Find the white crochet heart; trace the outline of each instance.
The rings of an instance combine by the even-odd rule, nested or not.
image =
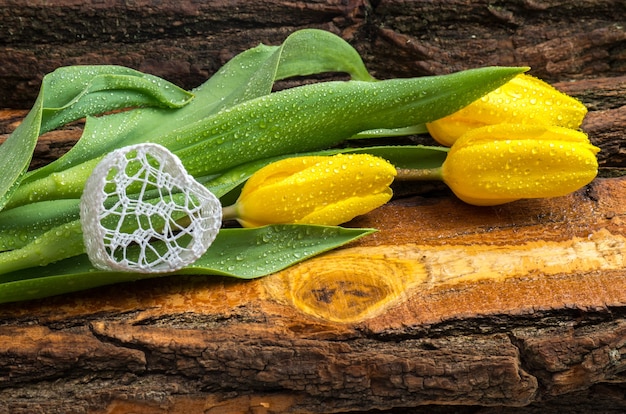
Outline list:
[[[93,265],[99,269],[146,273],[171,272],[182,268],[192,263],[205,253],[216,237],[221,225],[222,208],[219,199],[187,173],[180,160],[162,145],[143,143],[118,149],[106,155],[93,171],[86,183],[80,203],[80,217],[86,251]]]

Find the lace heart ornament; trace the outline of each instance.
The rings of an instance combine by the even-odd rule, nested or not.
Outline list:
[[[159,273],[176,271],[192,263],[205,253],[216,237],[221,226],[222,209],[219,199],[187,173],[179,158],[160,144],[143,143],[120,148],[106,155],[94,169],[86,183],[80,202],[80,217],[86,251],[92,264],[99,269],[145,273]]]

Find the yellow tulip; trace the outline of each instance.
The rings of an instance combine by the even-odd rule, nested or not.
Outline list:
[[[551,125],[575,129],[579,128],[588,109],[579,101],[557,90],[545,82],[526,74],[520,74],[501,87],[493,91],[460,110],[448,116],[427,124],[428,131],[435,140],[444,145],[450,146],[467,131],[484,126],[502,123],[520,124]]]
[[[500,124],[480,128],[468,132],[453,145],[442,167],[443,180],[459,198],[471,204],[480,205],[496,205],[524,198],[543,198],[561,196],[577,190],[592,181],[597,173],[598,163],[595,155],[600,149],[591,144],[584,133],[574,130],[560,127],[517,124]]]
[[[392,197],[392,191],[389,187],[396,174],[396,169],[391,164],[380,158],[365,154],[356,154],[344,155],[340,154],[333,156],[313,156],[289,158],[271,164],[257,171],[245,184],[239,198],[233,207],[235,217],[245,227],[253,227],[277,223],[293,223],[331,225],[336,225],[346,222],[359,215],[364,214],[386,203]]]

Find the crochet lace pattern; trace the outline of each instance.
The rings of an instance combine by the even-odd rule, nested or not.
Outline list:
[[[80,203],[80,217],[86,251],[93,265],[99,269],[145,273],[170,272],[178,270],[192,263],[205,253],[219,232],[222,212],[219,199],[187,173],[180,160],[163,146],[151,143],[144,143],[121,148],[106,155],[94,169],[86,183]]]

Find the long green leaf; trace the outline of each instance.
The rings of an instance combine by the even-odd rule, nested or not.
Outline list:
[[[216,174],[247,162],[289,154],[320,150],[335,146],[361,131],[383,128],[397,128],[419,124],[443,117],[472,102],[525,70],[526,68],[491,67],[464,71],[449,75],[419,78],[396,79],[374,82],[351,81],[347,82],[326,82],[289,89],[244,102],[154,140],[170,149],[184,142],[188,145],[174,152],[180,158],[188,172],[195,176]],[[95,164],[84,163],[60,172],[58,176],[22,187],[16,194],[16,203],[32,202],[35,193],[38,200],[53,198],[75,198],[80,196],[84,182]],[[68,183],[59,187],[58,182]]]
[[[378,146],[370,147],[350,148],[342,151],[353,153],[365,153],[377,156],[385,159],[393,164],[396,168],[419,169],[428,169],[440,167],[443,163],[449,151],[449,148],[436,146],[427,146],[417,145],[415,146]]]
[[[302,29],[291,34],[284,42],[276,75],[276,80],[297,76],[303,76],[327,72],[344,72],[349,74],[353,80],[368,81],[375,81],[366,68],[358,52],[350,45],[338,36],[326,31],[315,29]]]
[[[18,249],[34,241],[47,231],[79,218],[79,199],[60,199],[29,204],[12,209],[0,211],[0,252],[7,250]]]
[[[525,68],[492,67],[465,71],[443,76],[403,79],[393,79],[375,82],[326,82],[289,89],[248,101],[177,131],[177,135],[163,137],[160,143],[166,146],[184,136],[186,141],[193,144],[175,152],[191,174],[200,176],[215,173],[251,161],[286,154],[319,150],[337,145],[360,131],[382,128],[397,128],[419,124],[440,118],[456,111],[489,92],[525,70]]]
[[[180,271],[175,274],[210,275],[221,275],[244,279],[252,279],[276,272],[313,256],[340,246],[371,233],[373,229],[351,229],[325,226],[278,225],[252,229],[226,229],[222,230],[208,252],[191,266]],[[168,275],[166,274],[147,274],[112,272],[101,271],[94,268],[84,254],[83,256],[65,260],[43,267],[25,269],[0,276],[0,303],[21,301],[83,290],[100,286]]]
[[[391,137],[395,137],[411,135],[426,134],[429,132],[425,124],[420,124],[401,128],[385,129],[379,129],[364,131],[357,133],[349,139],[365,139],[372,138]]]
[[[327,71],[346,72],[356,79],[367,80],[373,79],[368,73],[358,53],[342,39],[328,32],[312,29],[305,29],[294,33],[287,38],[280,47],[260,45],[237,55],[201,86],[191,92],[196,96],[190,103],[179,109],[155,108],[140,108],[132,111],[95,118],[88,118],[82,137],[70,151],[58,160],[28,175],[23,182],[28,183],[75,165],[100,157],[116,148],[141,142],[159,142],[162,135],[178,135],[178,130],[219,111],[245,101],[269,94],[275,80]],[[42,94],[62,92],[59,102],[45,102],[48,106],[74,100],[86,93],[78,81],[72,89],[58,80],[80,77],[73,72],[95,72],[106,75],[107,66],[63,67],[63,72],[42,87]],[[105,108],[94,106],[92,110],[83,114],[83,116],[103,113]],[[170,150],[186,145],[185,141],[175,140],[170,143]],[[110,97],[106,94],[94,96],[106,103]],[[160,92],[164,94],[171,89],[166,83]],[[117,93],[115,97],[124,98],[124,94]],[[162,85],[156,79],[153,85]],[[96,87],[89,86],[90,91]]]
[[[27,170],[38,139],[41,121],[41,109],[33,109],[9,137],[0,147],[0,164],[3,170],[0,176],[0,210],[2,210],[19,186],[21,178]],[[40,108],[42,99],[40,96],[35,103],[35,108]]]
[[[371,233],[375,231],[374,229],[357,229],[332,226],[298,225],[274,225],[251,229],[225,229],[221,230],[216,241],[206,253],[194,263],[176,273],[189,274],[217,274],[245,279],[257,278],[280,270],[319,254],[328,251]]]
[[[157,77],[127,68],[119,66],[101,65],[103,66],[81,66],[63,67],[58,69],[47,76],[42,85],[42,94],[44,98],[42,109],[42,132],[46,132],[72,121],[90,115],[99,114],[116,109],[143,106],[150,106],[168,108],[179,108],[188,104],[194,95],[169,82]]]
[[[100,112],[123,108],[130,106],[147,105],[178,107],[188,102],[192,95],[174,85],[149,75],[126,68],[115,66],[102,66],[97,68],[89,67],[60,68],[44,77],[40,93],[32,109],[27,116],[0,148],[0,163],[3,167],[3,173],[0,177],[0,210],[7,204],[12,195],[17,189],[27,169],[39,135],[67,122],[83,117],[95,111]]]

